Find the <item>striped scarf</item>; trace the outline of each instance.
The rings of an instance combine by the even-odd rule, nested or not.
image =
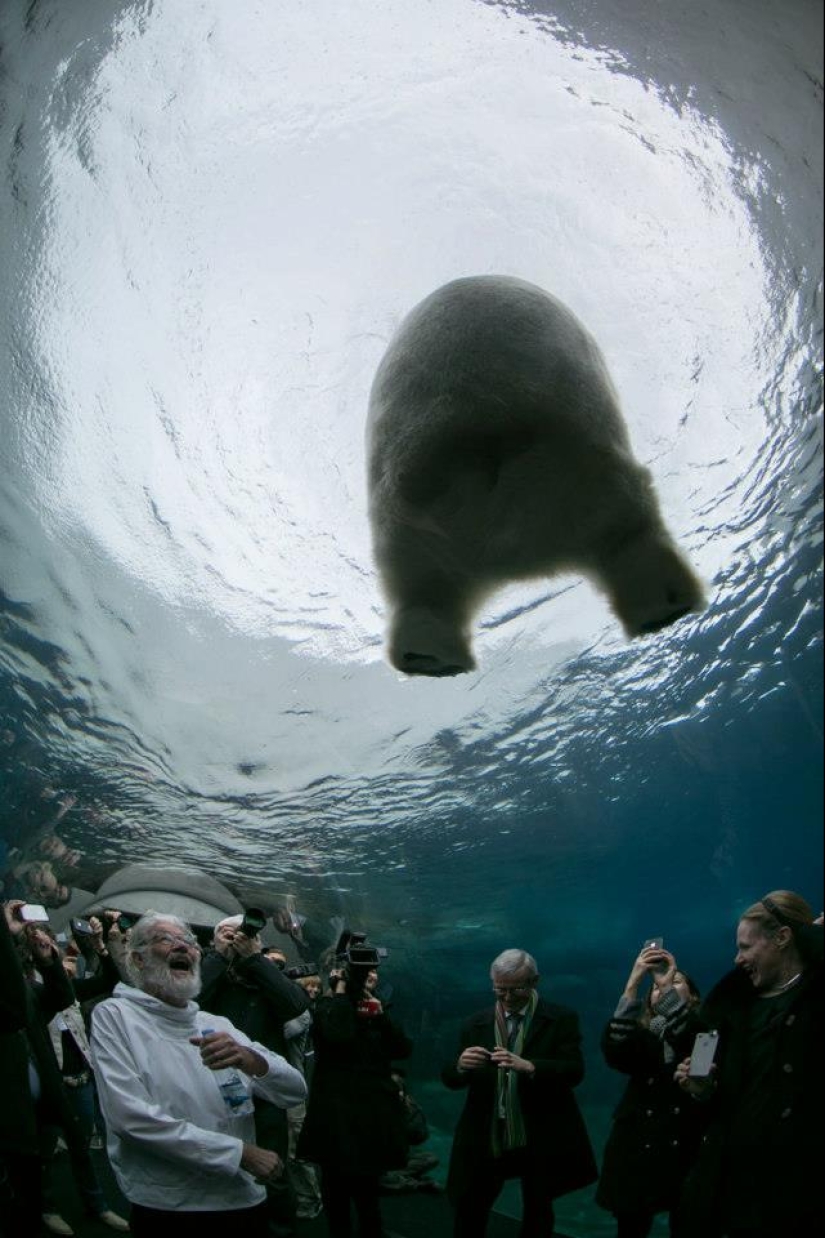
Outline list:
[[[492,1153],[496,1158],[503,1153],[526,1145],[526,1131],[518,1091],[519,1072],[513,1069],[497,1069],[495,1101],[492,1128]],[[495,1004],[495,1031],[496,1047],[508,1049],[517,1056],[521,1056],[538,1000],[538,992],[532,991],[527,1004],[520,1014],[518,1031],[514,1043],[510,1047],[506,1012],[501,1002]]]

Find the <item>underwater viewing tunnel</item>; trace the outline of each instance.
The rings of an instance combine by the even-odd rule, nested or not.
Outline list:
[[[586,1070],[575,1094],[599,1162],[624,1083],[600,1050],[600,1037],[643,941],[659,936],[705,993],[733,964],[738,916],[770,890],[796,890],[817,914],[822,908],[822,7],[813,0],[715,0],[701,7],[650,0],[368,0],[222,5],[219,0],[6,0],[0,7],[0,771],[1,897],[46,906],[55,933],[103,908],[179,915],[208,936],[220,919],[259,907],[290,965],[326,960],[346,929],[381,947],[384,993],[414,1046],[406,1074],[427,1116],[441,1187],[463,1098],[442,1085],[464,1019],[490,1002],[490,962],[508,947],[536,957],[542,998],[577,1011]],[[401,431],[387,456],[376,447],[377,372],[411,311],[439,288],[469,278],[503,277],[550,293],[589,333],[622,409],[606,447],[570,431],[559,463],[528,472],[540,439],[527,417],[502,439],[475,426],[506,404],[492,380],[472,389],[471,431],[457,417],[462,366],[445,378],[455,339],[436,321],[417,369],[401,356]],[[637,636],[570,530],[592,525],[639,482],[631,468],[613,489],[616,456],[647,469],[666,532],[697,577],[696,595]],[[444,659],[428,645],[394,648],[393,592],[410,592],[449,620]],[[616,1232],[592,1185],[557,1199],[557,1226],[573,1238]],[[422,453],[408,405],[414,385],[423,408],[448,419]],[[536,571],[526,543],[539,531],[560,548],[552,570]],[[495,1205],[502,1232],[512,1232],[522,1204],[509,1183]],[[633,530],[611,526],[611,565]],[[493,366],[495,325],[475,360]],[[579,407],[576,367],[561,402]],[[377,502],[377,475],[392,480],[386,507]],[[632,593],[626,559],[610,579]]]

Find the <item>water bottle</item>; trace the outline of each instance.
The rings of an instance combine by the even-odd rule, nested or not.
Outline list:
[[[254,1114],[254,1102],[248,1085],[235,1067],[227,1067],[220,1070],[210,1071],[217,1084],[223,1100],[227,1117],[235,1119]],[[203,1037],[212,1033],[217,1029],[211,1028],[202,1028],[200,1033]]]

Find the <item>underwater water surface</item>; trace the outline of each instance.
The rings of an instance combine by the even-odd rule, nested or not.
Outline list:
[[[822,905],[822,12],[815,0],[716,0],[702,7],[659,0],[369,0],[294,2],[4,0],[0,8],[0,577],[3,639],[0,651],[0,851],[5,875],[37,858],[54,828],[69,851],[51,855],[59,881],[89,891],[127,862],[192,865],[223,880],[247,903],[287,898],[322,926],[339,916],[388,946],[397,1006],[415,1039],[419,1093],[445,1142],[456,1110],[434,1079],[462,1017],[486,1001],[488,961],[505,946],[521,945],[539,958],[546,993],[580,1010],[590,1070],[579,1095],[597,1141],[622,1086],[598,1060],[598,1037],[643,937],[660,933],[705,987],[729,965],[736,913],[770,888],[789,887]],[[667,521],[707,584],[709,608],[660,634],[628,644],[603,600],[574,576],[514,585],[489,600],[476,625],[477,672],[451,680],[406,680],[383,660],[385,611],[370,553],[363,432],[370,379],[394,329],[414,303],[452,277],[487,273],[518,275],[559,295],[597,336],[615,380],[637,457],[652,470]],[[559,1208],[571,1235],[612,1232],[585,1191]]]

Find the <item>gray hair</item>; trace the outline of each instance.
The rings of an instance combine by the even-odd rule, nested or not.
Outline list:
[[[525,971],[532,980],[538,976],[538,969],[535,959],[528,953],[519,949],[508,949],[499,954],[491,965],[490,972],[494,975],[511,975]]]
[[[191,928],[185,921],[175,915],[148,910],[130,930],[128,948],[125,966],[131,983],[136,987],[140,987],[140,972],[131,960],[133,955],[143,956],[149,948],[158,924],[171,925],[182,932],[191,933]]]

